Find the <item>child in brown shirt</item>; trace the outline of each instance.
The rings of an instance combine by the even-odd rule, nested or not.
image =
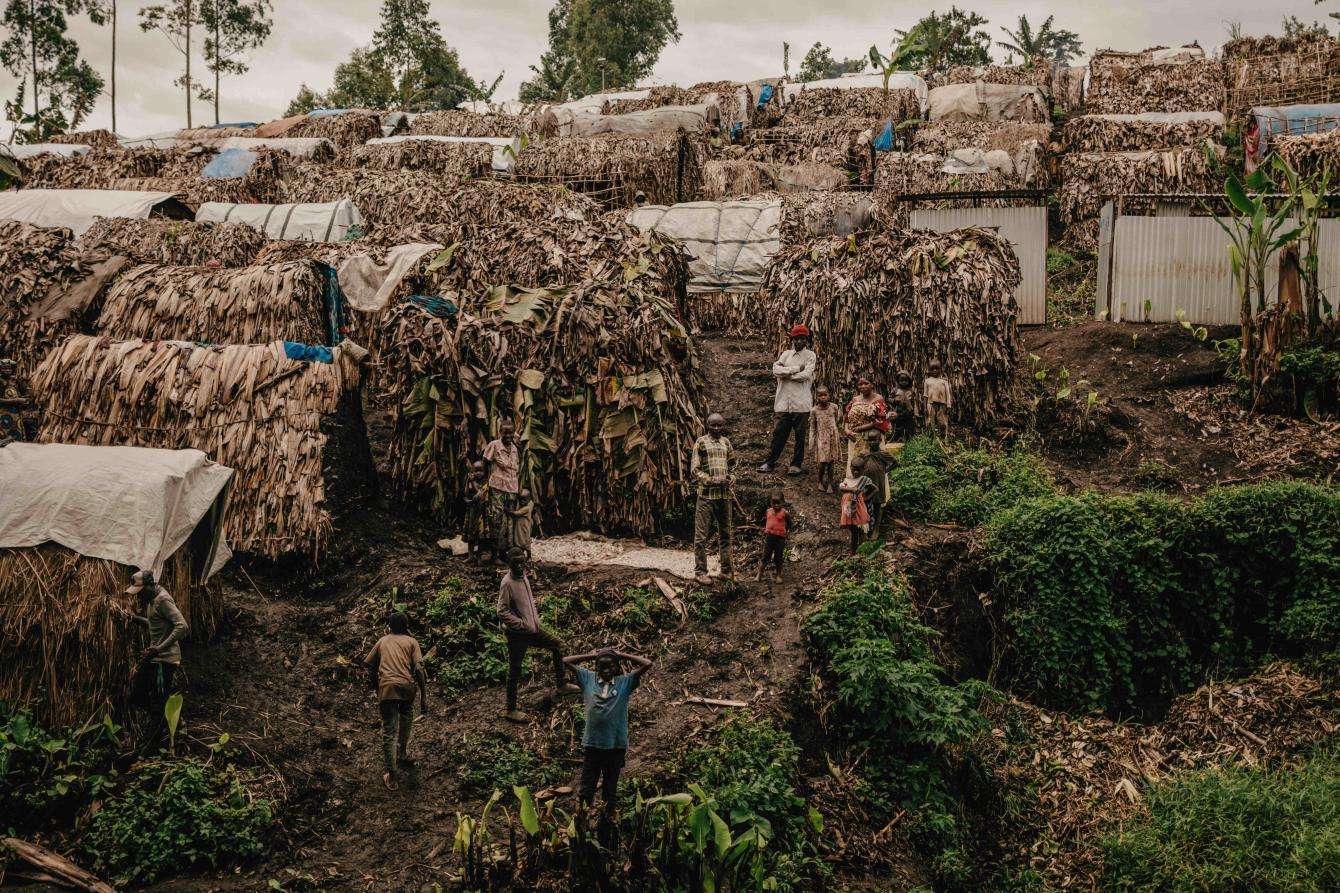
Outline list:
[[[949,431],[949,415],[952,408],[952,388],[950,382],[941,376],[941,363],[937,360],[932,360],[929,365],[929,374],[924,380],[923,386],[927,423],[930,429],[943,438],[947,438]]]

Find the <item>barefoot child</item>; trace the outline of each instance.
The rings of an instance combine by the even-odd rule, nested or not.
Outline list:
[[[486,528],[485,522],[486,504],[488,497],[485,486],[484,463],[476,460],[471,466],[465,481],[464,494],[466,513],[463,536],[468,546],[468,560],[473,563],[479,559],[485,544]]]
[[[924,379],[923,390],[926,403],[925,408],[928,427],[942,438],[947,438],[949,431],[949,416],[952,405],[952,388],[950,382],[941,376],[941,365],[939,360],[932,360],[929,365],[929,375]]]
[[[519,493],[516,506],[508,512],[511,526],[511,542],[513,547],[523,549],[529,558],[531,554],[532,531],[534,515],[534,503],[529,489],[523,488]]]
[[[588,806],[593,804],[597,788],[601,790],[605,815],[612,818],[617,802],[617,788],[628,745],[628,708],[630,695],[638,687],[641,677],[652,665],[651,659],[607,647],[590,653],[565,657],[564,664],[576,675],[584,703],[585,721],[580,793],[581,801]],[[579,665],[592,659],[596,662],[594,672]],[[632,666],[627,673],[620,673],[625,663]]]
[[[791,516],[785,505],[784,494],[780,491],[772,493],[765,518],[763,552],[758,572],[757,579],[761,580],[769,563],[773,564],[773,581],[780,582],[785,548],[791,524]]]
[[[852,461],[851,474],[843,480],[839,487],[841,493],[840,526],[848,529],[850,536],[850,554],[856,554],[870,520],[867,501],[874,488],[873,482],[864,474],[865,460],[858,456]]]
[[[816,403],[811,412],[810,424],[811,430],[810,440],[814,445],[815,459],[818,464],[818,475],[820,488],[825,492],[833,492],[835,488],[833,473],[834,463],[839,459],[841,447],[839,435],[839,422],[841,410],[836,403],[831,402],[831,396],[827,387],[821,386],[816,391]]]

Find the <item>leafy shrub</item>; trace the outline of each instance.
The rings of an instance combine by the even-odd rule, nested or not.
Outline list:
[[[817,666],[828,667],[840,652],[857,640],[885,638],[898,641],[905,650],[915,651],[917,656],[929,659],[931,653],[926,637],[930,631],[917,621],[914,607],[906,591],[905,578],[885,572],[878,558],[847,559],[839,568],[839,575],[821,593],[819,605],[803,620],[802,633],[809,653]]]
[[[24,833],[41,830],[56,822],[70,820],[89,803],[115,784],[116,774],[111,766],[120,730],[108,717],[82,726],[49,731],[37,725],[27,713],[10,711],[0,703],[0,812],[9,833]]]
[[[1317,753],[1300,768],[1223,767],[1179,776],[1150,790],[1146,815],[1103,843],[1105,854],[1104,890],[1199,891],[1209,890],[1316,891],[1340,888],[1340,753],[1334,749]]]
[[[699,784],[718,804],[723,814],[731,816],[734,824],[754,817],[767,821],[775,835],[787,835],[800,829],[804,820],[804,801],[796,792],[793,782],[798,773],[799,749],[788,734],[769,719],[756,719],[744,714],[736,714],[724,724],[712,744],[690,750],[683,759],[679,774]]]
[[[1145,460],[1133,474],[1134,483],[1141,489],[1163,492],[1179,492],[1183,489],[1177,469],[1164,462],[1156,460]]]
[[[1340,646],[1340,491],[1299,483],[1273,483],[1215,491],[1189,506],[1157,495],[1050,497],[1030,500],[997,515],[989,525],[986,546],[1006,627],[1007,669],[1025,692],[1064,709],[1098,709],[1119,713],[1155,711],[1208,674],[1246,672],[1266,654],[1332,656]]]
[[[455,750],[455,763],[458,768],[462,794],[468,796],[488,795],[496,790],[507,792],[514,786],[543,787],[563,779],[564,768],[550,760],[542,760],[533,748],[501,733],[468,735]]]
[[[1022,446],[1000,454],[981,450],[952,450],[929,435],[919,435],[906,445],[895,468],[890,471],[891,504],[911,519],[977,526],[996,512],[1024,499],[1054,493],[1055,485],[1036,454]]]
[[[121,793],[105,801],[92,819],[82,842],[96,869],[122,884],[147,884],[166,875],[242,861],[261,855],[266,835],[274,819],[273,803],[253,796],[242,776],[232,767],[219,768],[207,762],[189,758],[177,760],[156,760],[140,765]]]

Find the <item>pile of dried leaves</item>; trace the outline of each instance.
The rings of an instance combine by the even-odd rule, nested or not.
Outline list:
[[[530,290],[500,287],[484,292],[448,295],[461,304],[461,313],[441,319],[412,301],[396,306],[383,321],[383,378],[397,405],[389,454],[393,484],[406,501],[430,501],[446,515],[461,512],[465,472],[504,419],[516,420],[522,448],[522,484],[534,493],[547,530],[582,525],[609,532],[652,533],[672,514],[681,514],[690,492],[689,454],[703,417],[702,388],[688,335],[670,306],[636,277],[623,283],[587,282],[570,289]]]
[[[109,289],[96,327],[98,332],[116,339],[177,340],[224,344],[257,344],[279,339],[307,344],[331,343],[324,299],[325,275],[314,261],[291,261],[280,263],[235,268],[142,265],[123,273]]]
[[[1171,773],[1229,764],[1270,765],[1306,750],[1340,732],[1340,701],[1335,688],[1307,676],[1288,664],[1271,664],[1242,681],[1213,683],[1176,699],[1164,720],[1156,725],[1118,724],[1099,717],[1066,716],[1013,699],[987,707],[993,735],[981,756],[1002,792],[1024,801],[1014,811],[1023,826],[1003,842],[1007,862],[1037,871],[1047,889],[1094,889],[1102,870],[1099,842],[1121,820],[1139,812],[1147,785],[1166,779]]]
[[[729,147],[728,155],[777,164],[819,163],[854,172],[869,170],[869,145],[882,123],[865,118],[830,119],[815,123],[794,123],[747,130],[745,145]]]
[[[1278,135],[1271,138],[1271,147],[1275,153],[1290,163],[1301,176],[1318,176],[1328,169],[1334,174],[1340,173],[1340,130],[1330,130],[1325,132],[1294,135]]]
[[[1067,153],[1166,150],[1189,146],[1202,145],[1207,141],[1222,143],[1224,131],[1223,116],[1207,114],[1203,118],[1187,121],[1143,120],[1124,116],[1104,115],[1084,115],[1071,118],[1060,128],[1058,135],[1060,150]]]
[[[224,127],[195,127],[178,131],[175,138],[184,142],[204,142],[213,141],[235,137],[245,137],[250,138],[255,136],[256,128],[252,127],[228,126]]]
[[[490,175],[494,147],[488,143],[446,142],[423,140],[407,140],[401,142],[359,146],[351,152],[351,165],[356,168],[383,170],[417,170],[430,171],[452,182],[460,182]]]
[[[125,255],[135,264],[163,264],[173,266],[203,265],[212,262],[224,267],[243,267],[249,265],[266,244],[266,236],[248,225],[161,219],[99,218],[76,241],[77,249],[87,256]]]
[[[180,154],[180,150],[144,148],[127,149],[113,148],[95,148],[84,154],[66,157],[52,154],[39,155],[25,161],[28,173],[25,185],[29,188],[66,189],[107,188],[111,182],[124,178],[147,178],[161,175],[165,166]]]
[[[382,136],[381,114],[369,111],[349,111],[334,115],[310,116],[285,132],[285,138],[324,138],[334,145],[338,154],[344,156],[356,147],[361,146],[370,139]]]
[[[974,148],[986,151],[999,149],[1014,154],[1024,148],[1026,144],[1036,141],[1045,145],[1051,134],[1051,124],[1008,122],[966,121],[928,123],[917,128],[912,139],[913,148],[927,153],[945,155],[954,150],[964,148]]]
[[[14,220],[0,220],[0,358],[17,362],[20,382],[24,380],[46,352],[73,329],[73,322],[29,321],[29,310],[53,291],[64,292],[85,278],[89,272],[74,244],[72,233],[66,228],[45,228]]]
[[[683,135],[633,136],[602,134],[582,137],[552,137],[533,143],[518,155],[514,173],[519,180],[566,186],[570,189],[586,193],[610,208],[632,208],[637,192],[642,191],[650,204],[668,204],[693,200],[700,192],[705,147],[701,139]]]
[[[361,417],[350,414],[335,425],[335,415],[357,398],[358,372],[346,363],[304,363],[286,358],[282,342],[257,345],[210,346],[170,341],[112,341],[102,336],[74,335],[49,354],[32,378],[34,397],[45,409],[39,439],[43,442],[200,449],[215,461],[236,470],[225,533],[233,549],[273,559],[297,553],[316,561],[332,533],[331,504],[335,496],[326,480],[336,474],[340,486],[362,488],[368,470],[340,467],[349,457],[368,455]]]
[[[761,195],[765,193],[785,193],[816,190],[836,190],[848,185],[849,177],[845,171],[831,165],[811,163],[788,165],[741,159],[706,161],[703,170],[703,186],[699,199],[713,201]]]
[[[1085,102],[1086,111],[1090,114],[1215,111],[1223,109],[1225,103],[1224,72],[1223,64],[1218,60],[1203,58],[1164,62],[1148,61],[1144,55],[1108,54],[1106,59],[1096,57],[1091,65],[1090,82]]]
[[[649,96],[644,99],[615,99],[605,100],[601,107],[601,115],[618,115],[670,106],[692,105],[698,101],[698,95],[695,91],[671,85],[657,85],[649,88]]]
[[[451,109],[420,114],[410,122],[409,133],[419,135],[477,137],[481,136],[510,137],[534,132],[533,119],[493,112],[484,114],[458,109]]]
[[[1026,64],[1022,65],[987,65],[983,66],[963,65],[952,65],[944,73],[934,75],[932,86],[940,86],[952,84],[982,82],[992,84],[1020,85],[1037,87],[1045,93],[1050,93],[1052,78],[1051,62],[1041,56]]]
[[[401,227],[411,223],[428,224],[446,223],[456,218],[459,212],[445,200],[443,193],[454,185],[451,180],[427,171],[336,167],[310,163],[296,165],[285,179],[279,202],[320,203],[351,199],[358,208],[370,233],[387,227]]]
[[[897,370],[906,369],[918,383],[927,374],[930,361],[938,359],[954,388],[954,416],[966,423],[986,423],[1008,407],[1013,371],[1020,358],[1014,291],[1020,280],[1020,264],[1008,242],[994,232],[975,228],[942,233],[880,229],[844,237],[833,237],[784,246],[770,264],[762,284],[771,331],[782,332],[797,322],[807,324],[815,334],[821,364],[816,378],[836,394],[849,394],[860,374],[872,374],[880,389],[891,391]]]
[[[881,87],[848,89],[830,88],[804,89],[793,98],[787,106],[783,124],[787,126],[825,123],[829,119],[864,118],[873,123],[893,121],[894,125],[921,118],[921,107],[917,92],[910,89],[891,89],[886,93]]]
[[[47,138],[47,142],[61,144],[68,144],[85,145],[102,148],[113,148],[119,145],[117,136],[108,129],[96,129],[88,131],[83,131],[52,135]]]
[[[1237,116],[1256,106],[1277,106],[1305,103],[1328,103],[1340,100],[1340,38],[1313,32],[1294,37],[1244,37],[1227,42],[1222,52],[1228,89],[1228,111]]]
[[[1203,144],[1162,151],[1073,153],[1063,156],[1060,165],[1061,188],[1058,193],[1061,220],[1072,222],[1097,217],[1107,197],[1135,193],[1169,194],[1211,192],[1222,186],[1221,176],[1210,158],[1223,158],[1224,148],[1214,144]]]
[[[938,154],[886,152],[879,154],[875,182],[875,192],[883,208],[892,211],[897,202],[893,201],[896,196],[965,191],[991,191],[1018,188],[1024,185],[1012,175],[996,169],[990,169],[982,173],[948,173],[943,170],[947,160]]]
[[[778,228],[781,241],[784,245],[796,245],[814,238],[836,235],[843,236],[875,226],[879,220],[879,209],[871,192],[840,190],[826,191],[816,190],[782,195],[782,213]]]

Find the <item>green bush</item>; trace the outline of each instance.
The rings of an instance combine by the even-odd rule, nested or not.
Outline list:
[[[1190,505],[1152,494],[1057,496],[1029,500],[992,518],[985,544],[1004,621],[1006,668],[1023,692],[1063,709],[1100,709],[1115,713],[1155,711],[1212,672],[1221,675],[1248,671],[1266,654],[1325,657],[1340,648],[1340,491],[1301,483],[1271,483],[1216,491]]]
[[[457,769],[463,796],[487,796],[495,790],[507,792],[514,786],[524,786],[537,789],[556,783],[566,775],[563,767],[551,760],[543,760],[532,747],[501,733],[470,734],[454,750],[453,760]]]
[[[0,703],[0,816],[4,816],[0,829],[12,834],[25,834],[46,829],[55,823],[68,822],[90,802],[115,785],[117,775],[111,765],[121,730],[108,717],[82,726],[49,731],[34,722],[28,713],[11,711]]]
[[[1241,767],[1216,768],[1179,776],[1149,791],[1146,814],[1103,843],[1105,858],[1104,890],[1194,892],[1216,890],[1274,892],[1340,890],[1340,752],[1333,749],[1316,754],[1299,768],[1268,769]]]
[[[187,758],[178,760],[155,760],[141,765],[129,779],[123,791],[105,801],[93,817],[81,842],[95,869],[121,884],[148,884],[161,877],[248,860],[263,853],[266,835],[275,818],[272,802],[253,796],[242,776],[232,767],[221,768],[199,760]]]
[[[711,745],[690,750],[682,761],[679,774],[701,786],[718,804],[723,815],[731,816],[733,824],[759,817],[770,825],[774,836],[786,837],[802,829],[804,822],[804,802],[793,786],[797,776],[800,751],[788,733],[768,718],[756,719],[744,714],[735,714],[723,725]]]
[[[977,527],[995,513],[1024,499],[1054,493],[1055,485],[1036,454],[1020,445],[1004,453],[948,448],[930,435],[920,435],[908,442],[890,474],[890,504],[910,519],[941,523],[948,522]]]
[[[804,619],[801,632],[814,664],[823,668],[831,665],[837,654],[858,640],[883,638],[898,641],[903,649],[928,660],[931,652],[927,639],[928,629],[920,624],[906,589],[906,579],[884,571],[879,558],[861,557],[844,561],[839,574],[822,592],[818,606]]]

